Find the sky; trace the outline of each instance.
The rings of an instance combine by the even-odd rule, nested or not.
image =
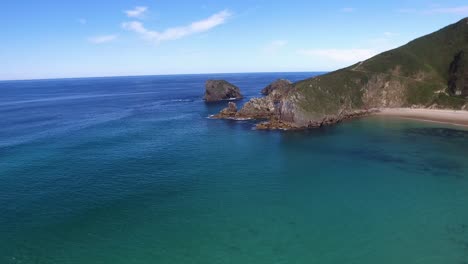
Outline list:
[[[9,0],[0,2],[2,12],[0,34],[0,80],[144,75],[205,73],[264,72],[330,71],[361,61],[386,50],[398,47],[417,37],[430,33],[468,16],[468,2],[452,0],[435,2],[418,0],[370,1],[334,1],[290,0],[286,1],[260,0],[169,0],[86,0],[74,1],[52,0]]]

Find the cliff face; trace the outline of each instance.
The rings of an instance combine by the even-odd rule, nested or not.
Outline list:
[[[456,23],[429,35],[417,39],[399,48],[382,53],[370,59],[340,70],[327,74],[295,83],[290,92],[282,98],[278,106],[280,120],[300,126],[308,126],[330,120],[339,120],[343,117],[352,115],[358,111],[365,111],[372,108],[393,107],[422,107],[460,109],[467,105],[468,89],[468,17]]]
[[[450,66],[449,73],[448,88],[448,92],[453,96],[459,96],[468,97],[468,57],[465,51],[460,51],[455,55],[453,60]]]

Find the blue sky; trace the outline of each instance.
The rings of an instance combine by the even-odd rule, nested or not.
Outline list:
[[[0,59],[2,63],[0,79],[20,79],[163,74],[196,73],[310,71],[329,71],[360,61],[378,53],[404,44],[413,39],[455,22],[468,15],[468,1],[442,1],[438,2],[414,0],[410,1],[326,1],[292,0],[287,1],[245,0],[230,1],[212,0],[195,1],[181,0],[86,0],[74,1],[52,0],[16,0],[1,2],[3,26],[0,30]]]

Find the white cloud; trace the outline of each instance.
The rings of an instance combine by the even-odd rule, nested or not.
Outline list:
[[[382,34],[386,37],[392,37],[400,35],[398,33],[390,32],[385,32]]]
[[[402,9],[397,10],[398,12],[402,13],[406,13],[413,14],[411,13],[427,14],[431,15],[432,14],[449,14],[464,15],[468,15],[468,6],[447,7],[433,6],[433,7],[426,9],[416,9],[412,8]]]
[[[378,52],[372,49],[303,49],[298,51],[299,54],[307,56],[318,57],[324,58],[338,62],[349,63],[353,63],[365,60],[374,56],[378,54]]]
[[[103,35],[99,36],[90,37],[88,40],[88,41],[94,44],[101,44],[111,42],[117,39],[117,35]]]
[[[224,23],[231,15],[230,11],[225,10],[220,12],[213,15],[206,19],[194,22],[186,26],[180,27],[169,28],[161,32],[150,30],[146,28],[142,23],[138,21],[124,22],[121,26],[125,29],[137,33],[147,40],[159,43],[163,41],[174,40],[198,33],[204,32],[209,30]]]
[[[443,8],[437,7],[439,8],[433,8],[425,11],[425,13],[432,14],[455,14],[464,15],[468,14],[468,6],[459,6],[457,7],[447,7]]]
[[[272,54],[278,52],[281,48],[285,47],[288,43],[287,41],[283,40],[275,40],[268,44],[264,49],[265,52],[268,53]]]
[[[78,19],[78,23],[82,24],[83,25],[87,24],[87,20],[83,18],[79,18],[81,19]]]
[[[131,10],[128,10],[124,11],[128,17],[135,18],[144,18],[144,16],[148,9],[148,7],[144,6],[138,6]]]
[[[340,10],[341,12],[350,13],[356,11],[356,9],[351,7],[345,7],[347,8],[343,8]]]
[[[415,13],[419,12],[415,9],[407,8],[400,8],[402,9],[398,9],[397,12],[402,13]]]

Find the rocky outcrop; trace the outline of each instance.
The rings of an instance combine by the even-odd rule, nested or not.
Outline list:
[[[461,96],[468,97],[468,56],[464,51],[460,51],[455,55],[453,60],[450,65],[449,73],[448,88],[448,92],[453,96]]]
[[[278,80],[267,86],[270,87],[268,91],[269,95],[265,97],[261,98],[253,98],[246,103],[244,105],[238,112],[237,110],[237,106],[230,102],[227,108],[223,109],[220,113],[214,116],[214,118],[243,119],[269,119],[278,116],[279,105],[283,97],[287,95],[290,90],[293,87],[291,82],[287,80]]]
[[[303,129],[316,128],[336,124],[348,120],[366,116],[373,114],[379,111],[378,109],[371,109],[369,110],[358,110],[347,112],[340,113],[339,115],[334,115],[324,116],[323,118],[315,120],[310,120],[306,123],[292,122],[288,122],[281,119],[272,119],[268,121],[258,124],[255,128],[262,130],[273,130],[277,129],[286,130],[296,130]]]
[[[284,130],[295,130],[320,127],[337,123],[348,119],[368,115],[374,111],[368,110],[356,110],[342,109],[338,115],[320,115],[312,116],[301,110],[298,104],[303,98],[296,93],[290,93],[294,88],[290,82],[289,84],[278,89],[274,89],[270,91],[268,96],[261,98],[254,98],[250,100],[238,111],[237,106],[234,102],[229,102],[228,107],[224,109],[212,118],[223,119],[231,119],[242,120],[249,119],[266,120],[256,125],[256,129],[261,130],[273,130],[277,129]],[[281,81],[285,84],[284,80]]]
[[[260,123],[255,126],[255,129],[260,130],[300,130],[305,128],[296,125],[296,124],[288,122],[283,121],[279,119],[270,119],[272,120],[265,121]]]
[[[249,101],[250,102],[245,103],[241,110],[239,111],[238,115],[243,117],[247,117],[255,119],[269,118],[275,114],[275,106],[273,101],[270,97],[267,97],[263,98],[254,98]]]
[[[215,118],[222,119],[231,119],[236,117],[237,111],[237,105],[233,102],[229,102],[227,107],[220,111],[220,113],[214,116]]]
[[[242,99],[243,97],[238,87],[224,80],[208,80],[206,83],[206,89],[204,99],[207,102],[213,102],[225,100],[235,100]]]
[[[266,119],[274,116],[275,112],[275,107],[272,101],[265,98],[254,98],[247,102],[238,112],[237,107],[235,103],[229,101],[228,107],[223,109],[217,114],[213,116],[213,118],[220,119],[238,119],[242,120],[249,119]]]
[[[291,81],[284,79],[279,79],[265,87],[261,92],[264,95],[268,95],[275,91],[281,94],[283,94],[293,87],[291,86],[293,86]]]

